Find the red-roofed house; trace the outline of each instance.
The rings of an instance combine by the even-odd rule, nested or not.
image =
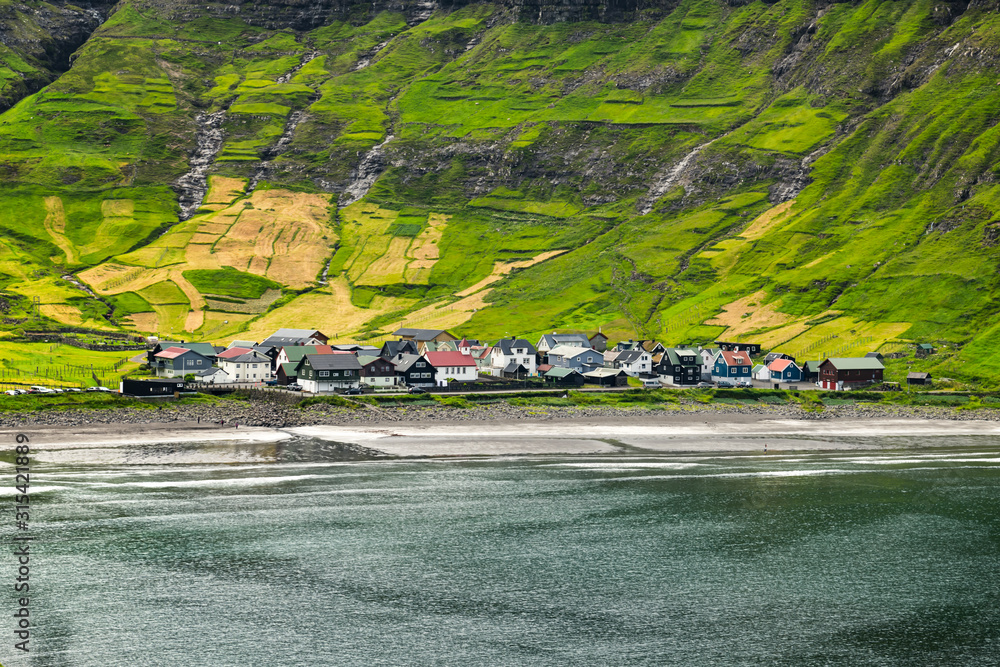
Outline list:
[[[714,359],[711,376],[713,381],[751,382],[752,361],[748,352],[719,351]]]
[[[444,351],[440,352],[427,352],[424,356],[435,371],[435,385],[444,387],[450,379],[454,379],[467,382],[474,381],[478,378],[477,364],[473,356],[457,351]]]
[[[776,359],[770,363],[767,367],[770,373],[770,378],[772,381],[785,382],[797,382],[802,380],[802,371],[792,359]]]

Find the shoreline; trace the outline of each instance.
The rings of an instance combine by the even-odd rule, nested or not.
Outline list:
[[[30,436],[33,457],[40,463],[116,465],[274,463],[550,455],[654,456],[668,454],[713,454],[821,452],[922,449],[970,446],[969,437],[1000,436],[1000,413],[990,410],[960,412],[937,408],[902,409],[834,408],[818,414],[786,407],[701,406],[676,409],[565,408],[543,409],[502,405],[466,409],[434,407],[357,410],[319,406],[285,415],[280,424],[249,424],[232,419],[225,427],[206,419],[196,421],[207,406],[179,406],[179,410],[135,411],[143,414],[63,415],[56,423],[25,422],[0,425],[0,439],[12,443],[17,432]]]

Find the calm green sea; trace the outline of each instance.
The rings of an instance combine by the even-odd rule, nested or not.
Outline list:
[[[31,610],[34,627],[29,658],[13,651],[13,617],[0,622],[4,665],[184,666],[368,665],[1000,665],[1000,440],[982,437],[947,440],[956,450],[808,455],[550,457],[452,461],[302,462],[270,465],[104,468],[36,468]],[[0,557],[8,580],[13,580],[13,556]]]

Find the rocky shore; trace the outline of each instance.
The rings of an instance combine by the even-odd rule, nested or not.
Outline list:
[[[415,423],[466,422],[506,422],[552,420],[607,419],[623,420],[656,418],[696,417],[709,422],[715,419],[730,421],[744,417],[750,419],[849,420],[925,419],[963,421],[1000,421],[1000,409],[959,410],[947,407],[887,406],[872,404],[826,407],[822,412],[814,412],[790,405],[683,404],[628,407],[590,406],[573,407],[553,406],[517,406],[502,402],[463,408],[438,405],[428,406],[373,407],[361,403],[356,409],[319,404],[303,408],[266,402],[241,402],[233,401],[209,405],[172,405],[149,409],[130,408],[118,409],[45,411],[4,414],[0,419],[0,428],[55,426],[68,427],[94,425],[168,424],[178,423],[225,427],[240,426],[279,428],[319,425],[343,425],[370,426],[402,422]]]

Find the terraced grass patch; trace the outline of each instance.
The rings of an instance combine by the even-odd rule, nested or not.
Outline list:
[[[203,294],[210,295],[221,295],[237,297],[244,299],[258,299],[268,290],[280,290],[280,285],[272,280],[256,275],[236,270],[231,267],[225,267],[218,270],[191,270],[183,272],[184,277]]]

